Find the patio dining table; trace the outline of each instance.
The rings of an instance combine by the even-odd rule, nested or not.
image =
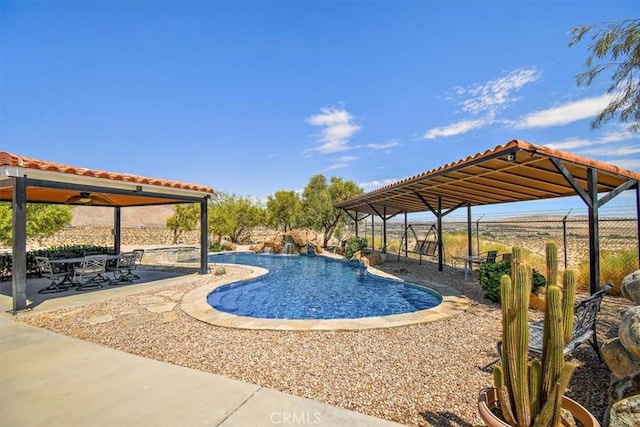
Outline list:
[[[52,264],[58,264],[64,267],[66,271],[65,275],[62,280],[58,285],[62,285],[66,283],[70,286],[74,286],[79,283],[74,282],[72,278],[74,273],[74,266],[80,264],[84,261],[85,257],[81,257],[61,258],[52,258],[48,260]],[[97,257],[104,258],[108,261],[117,259],[121,256],[119,255],[102,254],[104,255],[90,255],[93,257]]]

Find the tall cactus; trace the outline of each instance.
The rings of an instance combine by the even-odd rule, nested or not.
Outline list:
[[[502,363],[494,368],[494,384],[497,390],[504,421],[514,426],[537,427],[556,426],[560,417],[560,407],[559,403],[571,377],[574,365],[565,362],[563,350],[567,331],[571,331],[572,326],[565,323],[562,318],[572,318],[573,312],[569,315],[568,308],[573,309],[573,301],[575,297],[575,286],[572,272],[565,273],[564,278],[565,285],[564,298],[562,288],[555,283],[558,274],[557,259],[557,245],[550,243],[547,247],[547,294],[543,338],[543,351],[542,362],[536,359],[528,362],[528,311],[533,275],[533,269],[528,265],[522,263],[520,248],[513,248],[511,276],[504,275],[501,280],[501,295],[503,330],[502,339]]]
[[[572,330],[573,330],[574,312],[574,307],[576,291],[575,286],[575,278],[573,272],[569,270],[565,270],[563,277],[563,304],[564,334],[564,338],[565,346],[571,340]]]
[[[546,276],[547,284],[557,284],[558,272],[557,244],[554,242],[547,242],[545,246],[546,258]]]

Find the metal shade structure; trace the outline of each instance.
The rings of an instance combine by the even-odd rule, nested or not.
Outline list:
[[[114,251],[120,252],[121,207],[146,206],[185,203],[199,203],[201,208],[201,259],[200,272],[204,274],[208,271],[207,222],[207,210],[209,198],[216,196],[215,190],[211,187],[127,174],[86,169],[18,155],[6,152],[0,152],[0,201],[10,202],[12,207],[13,254],[12,275],[13,309],[17,311],[26,308],[26,203],[37,203],[103,206],[110,206],[114,208]]]
[[[592,292],[599,282],[598,228],[598,208],[624,191],[635,189],[637,217],[640,217],[640,174],[606,163],[523,141],[513,140],[504,145],[499,145],[492,149],[402,180],[336,204],[336,208],[380,216],[384,220],[398,214],[431,211],[441,221],[442,216],[458,208],[558,198],[578,195],[587,205],[589,213],[591,278]],[[442,270],[442,253],[440,248],[440,270]],[[640,239],[640,227],[638,233]]]

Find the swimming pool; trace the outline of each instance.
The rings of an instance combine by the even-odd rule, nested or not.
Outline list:
[[[269,270],[268,274],[251,280],[232,283],[218,287],[207,296],[207,303],[217,310],[239,316],[269,319],[351,319],[409,313],[434,307],[442,303],[442,296],[430,289],[413,284],[374,275],[361,268],[360,264],[321,256],[273,255],[243,252],[209,255],[209,262],[253,265]]]

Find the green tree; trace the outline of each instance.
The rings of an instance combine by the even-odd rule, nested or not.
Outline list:
[[[272,196],[268,196],[266,207],[267,223],[276,229],[282,227],[285,232],[290,230],[297,225],[301,209],[301,201],[299,196],[293,191],[288,191],[282,190],[277,192]]]
[[[69,206],[32,203],[26,204],[26,237],[35,239],[41,244],[44,239],[50,237],[70,224],[72,220],[72,208]],[[13,233],[12,212],[11,203],[0,203],[0,242],[8,246],[12,244]]]
[[[173,215],[167,218],[166,225],[167,228],[173,231],[173,244],[177,244],[179,237],[185,232],[189,232],[195,229],[199,222],[200,214],[200,208],[199,204],[192,203],[194,204],[183,204],[175,205],[175,210]]]
[[[364,192],[352,181],[344,181],[338,177],[332,177],[329,185],[324,175],[318,174],[310,178],[309,182],[305,188],[302,195],[302,223],[309,227],[323,232],[323,247],[326,247],[336,227],[343,217],[343,210],[334,208],[334,204],[355,196]]]
[[[234,243],[237,243],[247,238],[251,229],[265,223],[265,214],[264,209],[248,198],[225,194],[221,194],[217,201],[212,202],[208,217],[208,228],[210,233],[216,237],[219,244],[224,236]]]
[[[570,47],[582,41],[587,34],[591,35],[592,44],[587,47],[591,53],[585,61],[586,71],[577,75],[576,80],[578,86],[589,87],[597,77],[607,70],[611,71],[610,77],[611,82],[607,89],[607,93],[612,94],[613,98],[605,109],[600,112],[591,123],[591,128],[597,128],[618,115],[620,122],[631,123],[629,130],[634,133],[640,129],[640,19],[630,19],[621,21],[602,23],[594,25],[580,25],[571,30],[573,37],[569,44]]]

